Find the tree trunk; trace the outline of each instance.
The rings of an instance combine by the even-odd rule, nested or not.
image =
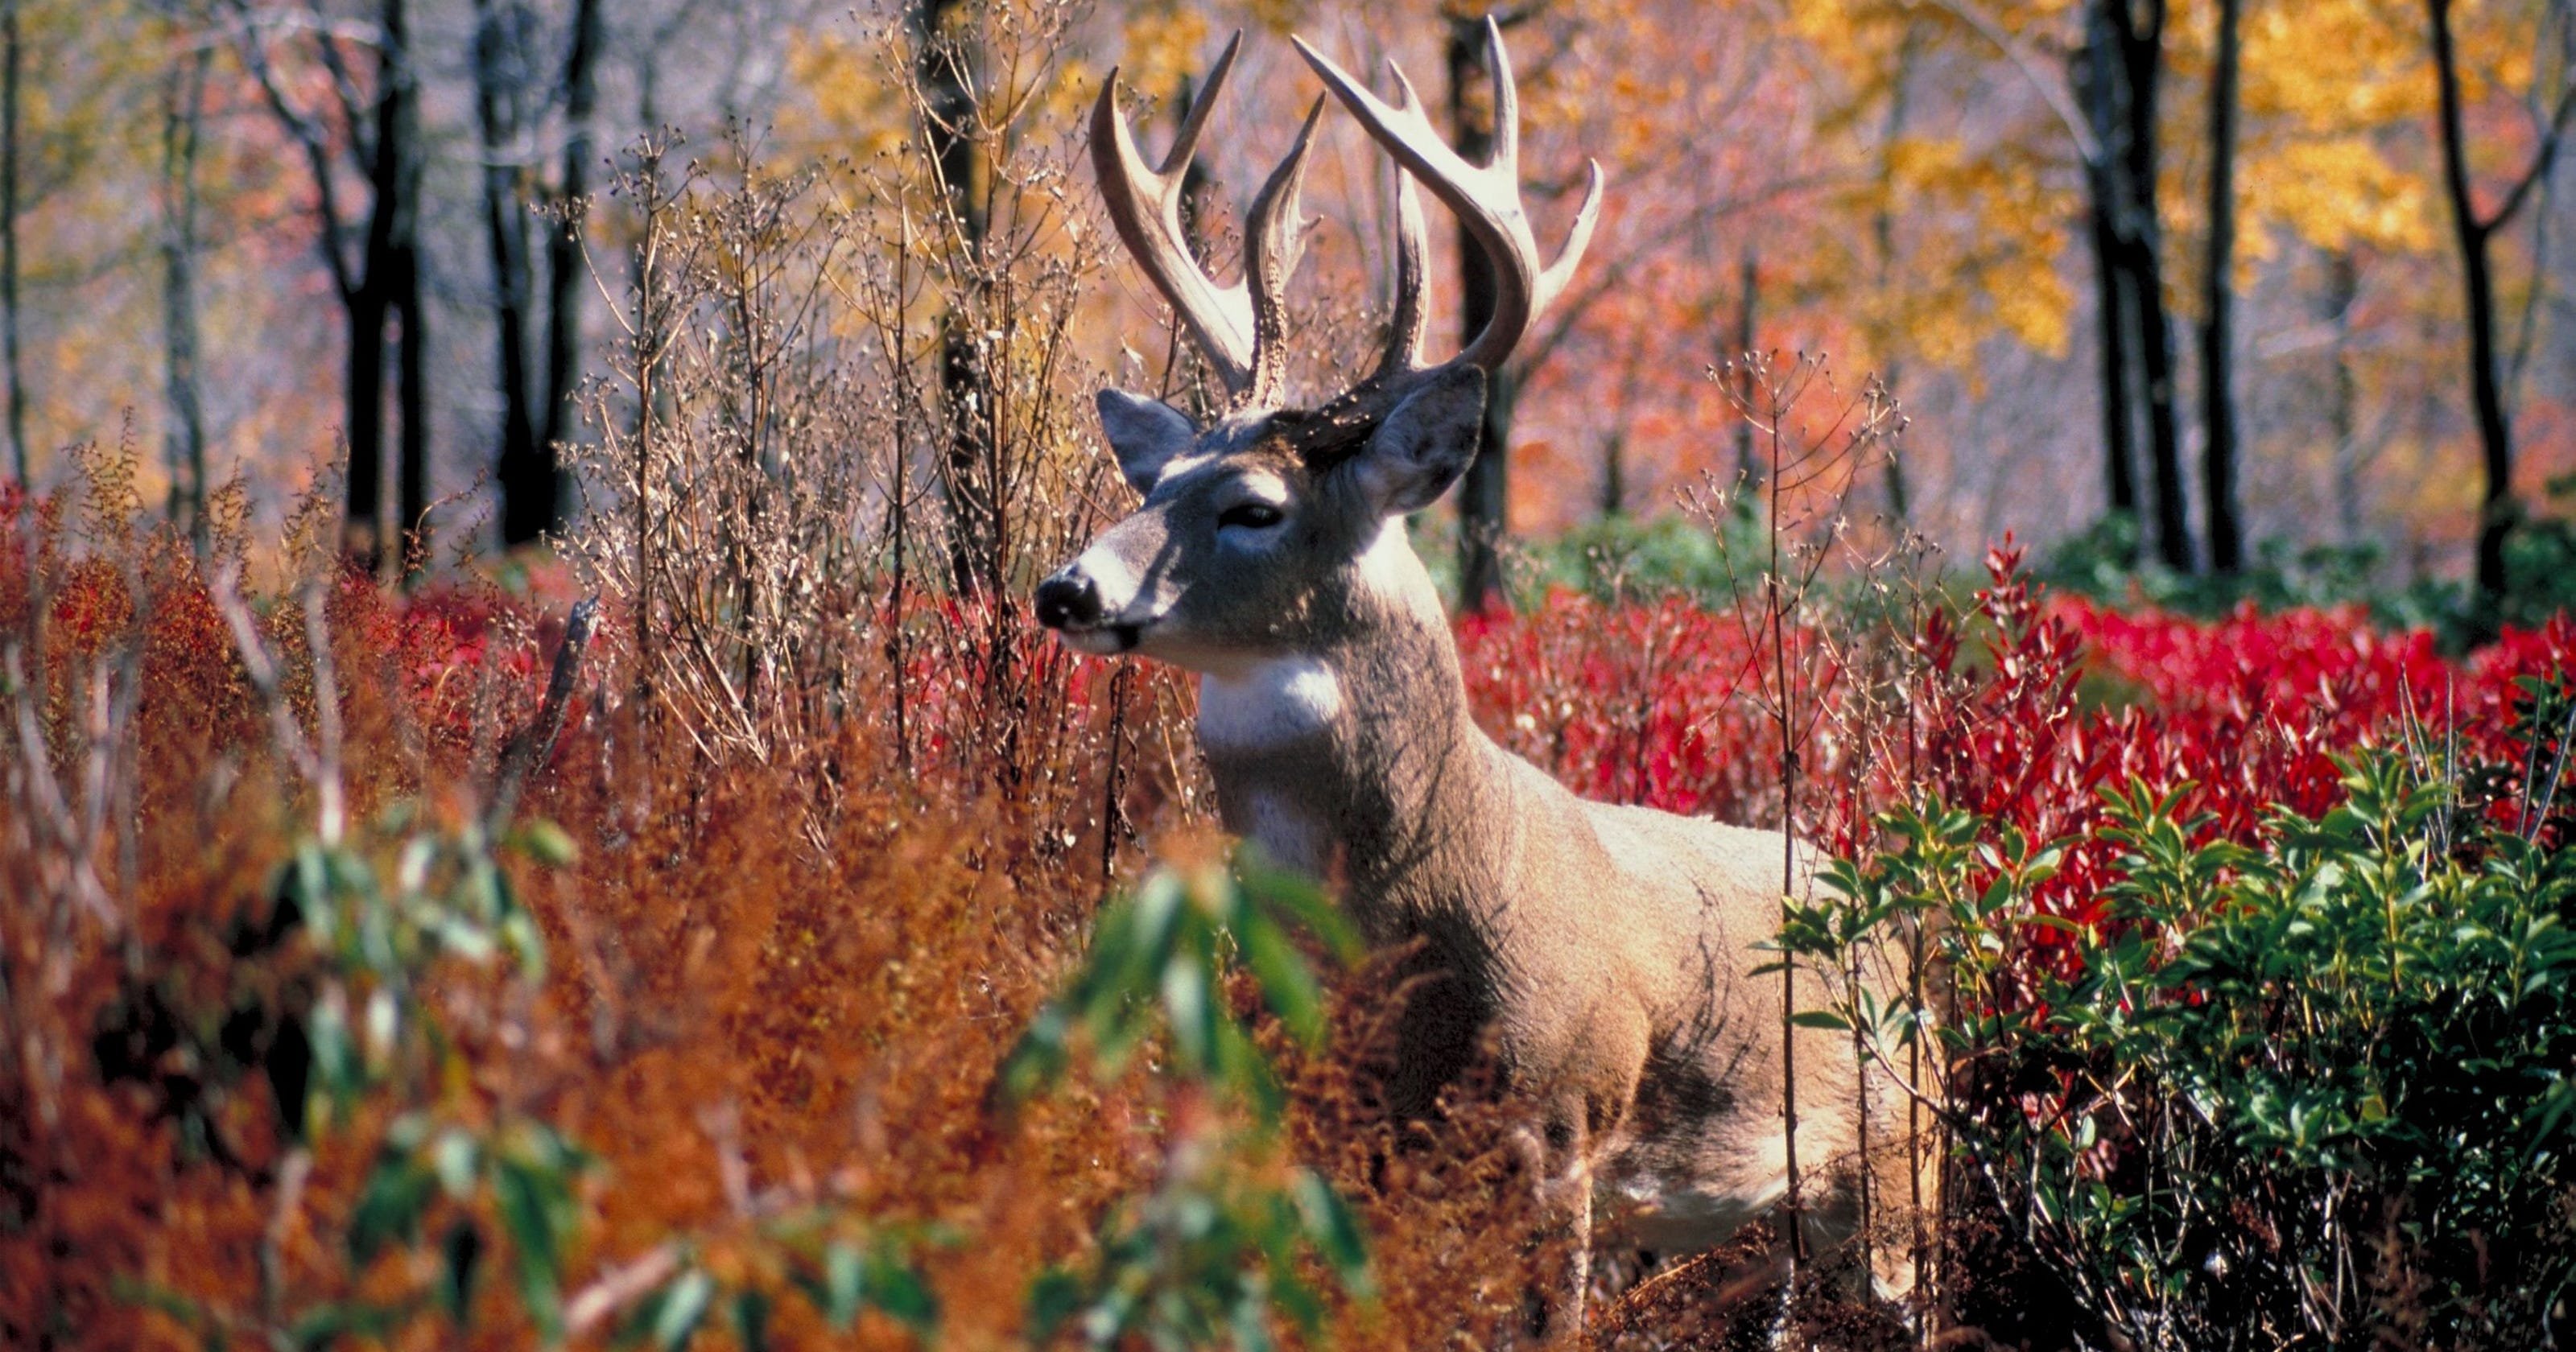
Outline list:
[[[1614,520],[1626,514],[1626,448],[1628,430],[1625,424],[1611,431],[1604,441],[1601,486],[1598,506],[1602,520]]]
[[[1479,450],[1460,480],[1459,497],[1458,605],[1462,612],[1481,610],[1504,599],[1498,548],[1508,529],[1508,446],[1516,389],[1509,371],[1491,371]],[[1444,53],[1454,149],[1470,164],[1484,163],[1494,148],[1494,111],[1486,99],[1490,81],[1481,15],[1474,21],[1453,17],[1448,25]],[[1498,283],[1489,259],[1461,222],[1458,227],[1461,344],[1471,343],[1494,314]]]
[[[1759,270],[1757,251],[1748,243],[1739,257],[1738,300],[1733,349],[1726,358],[1736,369],[1734,440],[1737,491],[1750,492],[1761,480],[1756,456],[1753,420],[1756,394],[1754,359],[1757,315]]]
[[[2364,539],[2358,416],[2358,383],[2351,357],[2353,330],[2352,309],[2357,300],[2358,282],[2356,261],[2349,247],[2329,254],[2326,302],[2333,331],[2331,417],[2333,486],[2341,538],[2346,545],[2359,545]]]
[[[2145,389],[2160,560],[2174,572],[2192,572],[2196,564],[2188,513],[2188,491],[2182,461],[2175,404],[2175,346],[2168,312],[2162,300],[2160,267],[2151,262],[2155,247],[2150,243],[2132,247],[2132,290],[2138,306],[2141,369],[2139,373]]]
[[[2476,582],[2483,634],[2492,635],[2507,584],[2505,542],[2520,516],[2512,485],[2513,450],[2496,361],[2494,284],[2489,240],[2500,220],[2483,220],[2476,211],[2469,180],[2462,95],[2450,23],[2451,0],[2428,0],[2444,177],[2462,269],[2469,342],[2469,373],[2474,421],[2481,446],[2484,482],[2476,547]]]
[[[530,379],[528,344],[533,284],[527,221],[531,204],[521,141],[525,126],[527,39],[532,18],[521,4],[475,0],[474,74],[487,242],[495,280],[496,359],[502,403],[496,475],[501,496],[502,543],[515,546],[538,538],[552,523],[555,486],[553,464],[539,453],[537,417]]]
[[[2096,148],[2084,166],[2089,238],[2097,280],[2096,311],[2108,507],[2112,517],[2137,523],[2141,502],[2136,475],[2137,414],[2134,399],[2137,316],[2122,243],[2123,179],[2128,131],[2125,68],[2107,3],[2097,0],[2085,10],[2085,38],[2075,57],[2073,71],[2077,94]],[[2135,536],[2122,537],[2123,560],[2133,566],[2138,560]]]
[[[2120,48],[2126,127],[2121,239],[2137,321],[2135,355],[2143,400],[2154,490],[2159,555],[2166,566],[2182,573],[2193,570],[2194,560],[2176,409],[2175,343],[2163,289],[2158,181],[2157,117],[2167,0],[2145,0],[2143,13],[2132,9],[2130,0],[2109,0]]]
[[[383,499],[387,326],[404,302],[403,272],[413,236],[407,192],[414,179],[408,159],[415,153],[412,74],[408,60],[406,0],[382,0],[379,18],[382,43],[374,93],[372,151],[366,164],[372,196],[360,272],[343,293],[351,328],[347,398],[349,459],[343,548],[353,565],[374,572],[386,565],[388,548],[399,549],[399,533],[386,530]],[[405,418],[403,444],[406,454],[413,449],[412,418]],[[407,483],[413,467],[406,461],[397,476]],[[407,388],[403,396],[407,406],[415,394]]]
[[[23,485],[31,484],[31,462],[26,430],[27,403],[21,348],[20,270],[18,225],[21,135],[21,78],[23,58],[19,0],[6,0],[0,11],[0,325],[0,355],[6,362],[8,432],[15,478]]]
[[[563,497],[559,447],[571,440],[578,418],[583,291],[588,269],[581,246],[591,165],[593,126],[597,101],[596,62],[603,41],[601,0],[576,0],[564,72],[566,141],[553,215],[546,232],[548,286],[545,415],[536,450],[547,476],[543,522],[522,522],[535,527],[533,534],[553,531],[562,523]]]
[[[1602,466],[1598,503],[1601,519],[1606,522],[1626,515],[1628,490],[1628,448],[1636,416],[1639,384],[1649,355],[1650,335],[1641,327],[1631,333],[1620,363],[1621,378],[1615,408],[1602,410],[1604,425]]]
[[[199,246],[197,175],[206,83],[214,49],[202,46],[175,63],[165,78],[162,145],[163,215],[161,243],[165,334],[165,389],[170,421],[163,441],[171,479],[169,514],[202,553],[209,541],[203,513],[207,474],[205,434],[198,363],[199,341],[194,267]]]
[[[1909,22],[1898,50],[1887,116],[1881,133],[1880,198],[1872,222],[1877,274],[1875,286],[1882,303],[1892,294],[1896,259],[1893,196],[1896,150],[1905,132],[1910,108],[1910,81],[1922,41],[1922,25]],[[1891,518],[1901,526],[1910,519],[1910,491],[1900,450],[1891,442],[1884,463],[1885,489]],[[1892,399],[1898,396],[1903,362],[1893,354],[1896,344],[1884,343],[1878,357],[1882,365],[1881,384]]]
[[[418,233],[423,158],[419,142],[418,89],[408,41],[407,0],[383,0],[383,48],[379,100],[382,115],[375,147],[378,185],[377,214],[385,220],[386,305],[400,320],[398,404],[399,419],[397,523],[388,541],[401,551],[394,561],[407,571],[426,561],[429,470],[427,327]]]
[[[400,562],[407,577],[419,574],[429,562],[430,534],[426,517],[430,502],[430,441],[427,357],[429,343],[418,246],[406,245],[397,256],[394,301],[400,320],[398,408],[400,423],[398,450],[398,489]]]
[[[2141,418],[2148,459],[2158,555],[2167,566],[2188,572],[2193,556],[2174,402],[2174,340],[2162,288],[2156,173],[2156,111],[2166,0],[2146,0],[2143,13],[2128,0],[2087,0],[2084,43],[2075,61],[2075,81],[2096,145],[2085,169],[2092,213],[2092,243],[2101,280],[2104,407],[2111,501],[2115,513],[2135,506],[2139,496],[2132,469]]]
[[[388,304],[384,293],[385,267],[376,251],[370,249],[368,279],[343,302],[350,332],[345,387],[347,463],[344,490],[343,552],[351,566],[372,573],[381,563],[383,542],[382,513]]]
[[[989,381],[975,328],[982,250],[989,226],[985,203],[976,190],[978,147],[974,133],[975,107],[969,39],[961,30],[968,0],[918,0],[913,16],[916,29],[915,75],[925,116],[928,149],[951,219],[958,265],[942,329],[939,363],[947,442],[941,457],[941,481],[949,505],[951,564],[955,586],[964,593],[997,592],[1003,586],[997,476],[994,472]]]
[[[393,536],[385,528],[383,500],[388,324],[400,312],[405,336],[401,362],[403,508],[409,517],[427,506],[427,369],[416,207],[421,181],[417,72],[410,55],[407,0],[379,0],[374,84],[362,114],[355,70],[339,48],[344,39],[320,19],[308,30],[334,73],[347,120],[335,130],[299,108],[266,52],[266,29],[243,4],[236,50],[280,125],[305,159],[315,195],[316,242],[347,320],[345,439],[348,447],[342,551],[350,565],[372,572],[382,569]],[[363,230],[354,230],[339,204],[339,156],[345,151],[368,184],[370,198]],[[343,244],[354,236],[358,245],[354,262]]]
[[[2243,547],[2236,486],[2237,428],[2232,386],[2232,277],[2235,213],[2234,175],[2242,0],[2219,0],[2217,51],[2211,89],[2211,167],[2204,311],[2200,336],[2205,437],[2203,470],[2212,572],[2234,574],[2243,566]]]
[[[2089,166],[2085,177],[2089,191],[2089,237],[2096,266],[2097,288],[2097,322],[2109,511],[2134,523],[2140,507],[2135,472],[2135,418],[2130,399],[2132,366],[2130,351],[2134,320],[2128,296],[2128,278],[2120,260],[2108,170]],[[2137,562],[2133,547],[2128,562]]]

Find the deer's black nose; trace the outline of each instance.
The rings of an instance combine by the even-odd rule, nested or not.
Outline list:
[[[1081,628],[1097,624],[1101,617],[1101,603],[1097,587],[1088,576],[1080,574],[1059,574],[1042,581],[1035,595],[1035,617],[1041,625],[1054,629]]]

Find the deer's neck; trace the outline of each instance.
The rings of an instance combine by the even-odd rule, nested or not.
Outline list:
[[[1486,892],[1471,876],[1492,853],[1481,848],[1509,787],[1495,765],[1499,753],[1470,718],[1454,639],[1432,583],[1395,523],[1362,556],[1325,629],[1332,639],[1309,652],[1270,658],[1202,678],[1199,729],[1228,827],[1254,841],[1274,860],[1317,876],[1340,875],[1355,919],[1383,937],[1412,927],[1407,921]]]

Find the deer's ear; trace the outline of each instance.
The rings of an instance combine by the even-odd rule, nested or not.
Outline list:
[[[1444,493],[1475,457],[1481,436],[1488,378],[1481,367],[1463,366],[1443,371],[1405,398],[1383,422],[1352,466],[1360,484],[1383,516],[1409,513],[1428,507]]]
[[[1192,445],[1197,431],[1188,416],[1160,401],[1139,397],[1114,389],[1102,389],[1095,401],[1105,434],[1125,478],[1140,492],[1149,492],[1167,463]]]

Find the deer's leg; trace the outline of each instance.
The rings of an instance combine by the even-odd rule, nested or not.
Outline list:
[[[1872,1264],[1877,1255],[1858,1252],[1864,1238],[1860,1232],[1862,1179],[1857,1161],[1839,1163],[1816,1176],[1817,1187],[1800,1218],[1809,1257],[1848,1296],[1865,1297],[1871,1292]]]
[[[1570,1248],[1565,1286],[1556,1308],[1559,1314],[1547,1331],[1550,1342],[1570,1344],[1580,1338],[1585,1325],[1591,1261],[1594,1200],[1593,1182],[1589,1161],[1577,1155],[1561,1185],[1571,1192],[1567,1199]]]
[[[1571,1096],[1550,1113],[1541,1132],[1518,1134],[1516,1140],[1536,1185],[1536,1200],[1551,1229],[1561,1226],[1568,1252],[1564,1275],[1553,1291],[1534,1291],[1540,1302],[1537,1332],[1545,1346],[1569,1346],[1579,1337],[1584,1326],[1591,1260],[1594,1189],[1586,1104],[1580,1096]]]

